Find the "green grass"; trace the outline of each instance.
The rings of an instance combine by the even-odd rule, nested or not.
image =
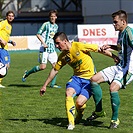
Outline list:
[[[119,91],[121,102],[119,113],[119,118],[121,121],[120,125],[118,129],[112,131],[107,128],[110,123],[111,113],[111,109],[109,91],[109,87],[107,83],[101,84],[103,92],[103,107],[107,113],[107,117],[98,119],[91,123],[87,126],[84,126],[85,119],[89,116],[94,109],[94,103],[92,97],[87,103],[87,108],[86,108],[82,123],[76,126],[76,128],[72,131],[66,130],[67,122],[67,118],[65,110],[65,84],[73,73],[71,68],[69,66],[65,66],[59,73],[57,79],[57,84],[61,85],[62,89],[51,88],[47,87],[47,92],[42,98],[39,94],[39,91],[43,84],[51,68],[49,63],[46,70],[33,74],[28,77],[26,82],[22,83],[21,78],[24,71],[38,64],[37,60],[38,56],[38,52],[29,52],[25,53],[21,52],[10,52],[11,58],[11,66],[9,70],[8,75],[4,78],[3,83],[6,87],[5,89],[0,89],[0,109],[1,107],[0,116],[0,133],[70,133],[68,132],[77,133],[98,133],[96,132],[105,133],[113,133],[111,132],[120,133],[131,133],[133,126],[133,100],[132,96],[133,92],[133,83],[127,86],[126,90]],[[113,60],[109,58],[99,54],[92,54],[98,71],[104,68],[113,64]]]

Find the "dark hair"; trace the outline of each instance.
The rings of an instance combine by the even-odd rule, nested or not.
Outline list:
[[[49,12],[49,16],[51,16],[52,13],[55,13],[57,17],[58,13],[58,11],[56,10],[52,10]]]
[[[54,43],[55,41],[58,37],[62,40],[62,41],[66,39],[68,41],[69,41],[66,34],[63,32],[57,32],[54,36],[53,40],[54,38]]]
[[[117,17],[115,16],[120,16],[118,17],[122,20],[125,20],[127,23],[127,19],[128,19],[126,11],[122,10],[118,10],[120,11],[115,12],[112,14],[112,18]]]
[[[7,12],[6,15],[7,17],[11,12],[14,16],[15,18],[15,15],[13,11],[11,10]]]

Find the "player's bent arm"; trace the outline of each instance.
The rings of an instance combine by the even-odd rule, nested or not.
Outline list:
[[[102,46],[103,51],[104,50],[111,49],[118,51],[117,45],[108,45],[110,44],[106,45],[108,44]]]
[[[98,50],[99,53],[103,54],[112,58],[112,53],[110,51],[101,49],[100,47]]]
[[[7,42],[0,38],[0,44],[6,45],[7,43]]]
[[[47,86],[52,80],[58,72],[58,71],[53,68],[52,68],[51,72],[50,72],[48,77],[45,82],[43,86],[40,90],[40,94],[41,96],[46,92],[46,88]]]
[[[46,49],[48,47],[44,41],[41,35],[40,34],[36,34],[37,37],[44,46]]]
[[[114,50],[118,51],[118,49],[117,45],[110,45],[110,48]]]
[[[98,52],[112,58],[112,60],[113,58],[115,63],[119,63],[120,60],[118,59],[120,58],[108,50],[104,50],[100,48],[99,48]]]
[[[10,40],[7,42],[10,43],[14,46],[16,46],[16,43],[14,41]]]

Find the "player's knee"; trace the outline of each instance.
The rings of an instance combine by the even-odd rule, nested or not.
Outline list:
[[[66,97],[73,97],[73,95],[75,92],[72,88],[68,88],[66,91]]]
[[[40,70],[44,70],[46,67],[46,65],[41,65],[40,68]]]
[[[118,83],[114,82],[112,82],[110,86],[110,92],[112,92],[119,91],[120,87],[120,85]]]
[[[76,106],[77,108],[81,108],[83,106],[82,102],[76,101]]]
[[[96,76],[94,75],[91,79],[91,81],[97,83]]]
[[[79,100],[76,100],[76,107],[81,108],[84,104],[85,103]]]
[[[7,69],[11,68],[10,67],[10,65],[8,64],[6,64]]]
[[[40,70],[44,70],[46,67],[45,68],[43,67],[41,68],[40,69]]]
[[[90,80],[93,82],[98,83],[104,82],[104,79],[101,73],[100,72],[96,74],[92,77],[91,78]]]

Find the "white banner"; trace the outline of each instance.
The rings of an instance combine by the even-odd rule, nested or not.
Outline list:
[[[68,35],[68,37],[70,41],[78,38],[79,41],[86,42],[92,44],[96,44],[100,45],[107,44],[111,44],[116,45],[118,36],[118,32],[116,32],[112,24],[96,24],[90,25],[92,24],[82,24],[77,26],[78,30],[78,37],[74,35]],[[28,50],[26,49],[33,50],[39,50],[41,44],[38,38],[34,35],[35,36],[11,36],[11,38],[10,39],[16,42],[16,46],[14,48],[10,43],[9,46],[9,50]],[[129,26],[133,28],[133,24],[129,24]]]
[[[41,43],[39,39],[35,36],[27,36],[28,42],[28,49],[33,50],[39,50]]]
[[[79,41],[86,42],[92,44],[100,44],[98,45],[109,44],[116,45],[117,42],[118,32],[117,30],[116,32],[112,24],[92,24],[94,25],[88,24],[87,25],[85,24],[81,25],[78,25],[78,37]],[[133,27],[133,24],[129,24],[129,26]]]

